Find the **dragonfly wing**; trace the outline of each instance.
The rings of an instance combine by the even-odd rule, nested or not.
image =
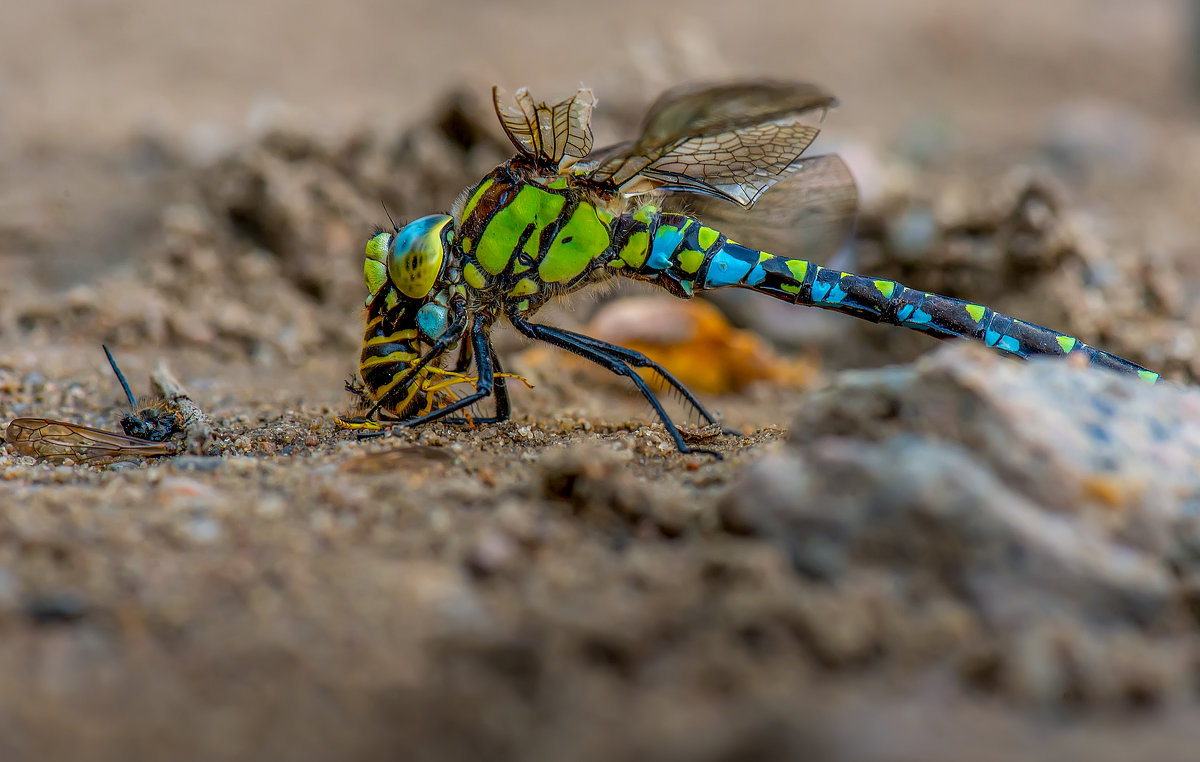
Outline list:
[[[751,210],[735,206],[705,195],[678,196],[673,202],[679,208],[745,245],[766,250],[781,256],[825,262],[853,233],[858,201],[856,183],[849,169],[839,155],[825,154],[798,160],[788,167],[784,179],[760,197]]]
[[[595,99],[590,89],[581,88],[570,98],[556,105],[551,109],[554,138],[554,149],[551,157],[556,163],[561,161],[564,156],[579,158],[586,156],[593,148],[593,136],[590,125],[590,120],[595,104]]]
[[[686,140],[669,153],[641,171],[642,175],[673,189],[684,177],[700,192],[747,207],[752,206],[761,194],[788,174],[787,170],[816,137],[819,131],[816,127],[782,120],[713,136]]]
[[[528,156],[557,164],[566,156],[578,158],[588,155],[594,143],[589,121],[596,101],[590,89],[581,88],[571,97],[552,106],[542,103],[535,103],[526,88],[520,88],[513,97],[516,107],[507,104],[508,94],[498,86],[493,88],[493,103],[502,127],[517,150]]]
[[[526,88],[519,89],[513,99],[517,105],[516,109],[505,101],[509,100],[508,92],[497,86],[493,86],[493,101],[496,113],[506,134],[517,149],[523,154],[533,157],[540,155],[540,134],[537,123],[537,117],[531,97]]]
[[[5,438],[19,454],[54,460],[69,460],[79,463],[98,464],[135,457],[147,457],[176,454],[177,449],[173,443],[151,442],[108,431],[62,421],[38,418],[17,418],[7,426]]]
[[[824,111],[836,105],[836,99],[819,87],[810,83],[749,80],[725,83],[686,85],[669,90],[657,99],[646,115],[638,142],[644,148],[671,146],[679,140],[691,137],[715,135],[817,110]]]
[[[808,83],[752,81],[713,85],[688,86],[667,92],[652,106],[643,125],[641,136],[631,143],[606,149],[576,167],[597,182],[609,181],[628,192],[644,190],[644,182],[669,190],[705,193],[744,206],[752,205],[761,193],[784,177],[787,170],[818,134],[818,128],[801,123],[803,118],[836,105],[834,97]]]

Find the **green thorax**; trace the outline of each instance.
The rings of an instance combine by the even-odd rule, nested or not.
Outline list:
[[[517,157],[496,169],[454,206],[455,248],[461,257],[463,278],[471,288],[538,304],[556,294],[587,282],[590,274],[603,265],[611,248],[611,229],[615,215],[607,206],[604,196],[586,187],[586,182],[565,175],[541,173],[528,161]]]

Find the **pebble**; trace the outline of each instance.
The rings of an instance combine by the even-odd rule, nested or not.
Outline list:
[[[1098,99],[1072,101],[1056,109],[1050,117],[1044,131],[1042,150],[1044,156],[1062,170],[1078,172],[1101,167],[1114,169],[1124,174],[1132,174],[1142,170],[1150,159],[1153,145],[1153,135],[1148,120],[1131,107]]]
[[[517,557],[517,546],[508,536],[501,532],[489,530],[476,539],[467,552],[465,560],[466,568],[478,576],[488,576],[499,573],[512,566]]]
[[[217,457],[181,455],[171,461],[174,468],[180,471],[191,472],[210,472],[218,470],[222,466],[224,462],[222,458]]]
[[[184,531],[191,540],[198,544],[210,544],[219,540],[223,533],[220,522],[208,516],[199,516],[186,523]]]
[[[80,594],[68,591],[59,591],[40,594],[28,599],[25,604],[25,613],[35,624],[46,626],[71,624],[80,620],[86,616],[91,608],[89,602]]]
[[[888,219],[886,228],[887,240],[899,260],[905,262],[915,262],[932,248],[941,230],[932,209],[926,206],[916,206]]]

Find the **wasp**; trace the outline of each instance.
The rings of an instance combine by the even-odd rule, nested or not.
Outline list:
[[[54,461],[70,461],[80,464],[101,465],[123,460],[175,455],[183,450],[182,438],[187,432],[184,418],[172,403],[164,398],[147,398],[140,406],[107,346],[101,346],[125,394],[131,410],[120,419],[123,434],[65,421],[36,417],[16,418],[6,427],[5,438],[17,453]]]

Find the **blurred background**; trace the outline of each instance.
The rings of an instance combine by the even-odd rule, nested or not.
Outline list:
[[[888,139],[910,120],[947,116],[965,131],[992,140],[1034,136],[1064,100],[1099,98],[1146,118],[1174,122],[1192,114],[1194,82],[1189,80],[1190,8],[1186,0],[1062,0],[1050,8],[1034,0],[993,3],[946,0],[769,2],[661,2],[652,6],[619,0],[602,3],[474,2],[233,2],[188,3],[127,0],[78,0],[8,7],[0,34],[0,71],[5,149],[17,153],[32,140],[94,144],[150,129],[205,139],[237,140],[275,109],[287,109],[312,126],[334,130],[368,122],[392,125],[416,119],[450,86],[526,85],[549,98],[568,93],[581,81],[598,91],[602,104],[654,91],[678,79],[752,74],[811,79],[825,84],[845,100],[836,128],[876,140]]]

